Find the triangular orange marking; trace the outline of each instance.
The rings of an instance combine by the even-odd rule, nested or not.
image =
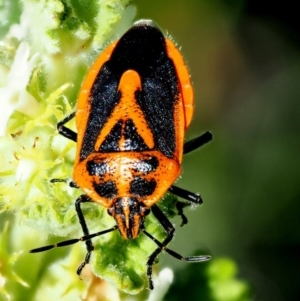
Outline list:
[[[150,129],[146,120],[143,112],[140,107],[137,103],[135,96],[136,91],[141,90],[142,87],[140,78],[137,72],[133,70],[127,70],[122,76],[119,83],[118,90],[121,94],[121,98],[119,102],[115,107],[113,111],[108,120],[102,129],[98,137],[95,145],[95,149],[99,150],[107,136],[115,125],[120,119],[124,121],[122,126],[124,126],[126,120],[131,118],[136,128],[137,132],[149,149],[152,149],[154,146],[154,142],[153,135]],[[120,151],[125,151],[125,139],[121,136],[119,144]]]

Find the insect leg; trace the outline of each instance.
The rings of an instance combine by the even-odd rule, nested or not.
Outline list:
[[[85,237],[89,235],[89,231],[84,217],[83,213],[81,209],[81,204],[87,202],[92,202],[92,200],[86,195],[82,195],[76,200],[75,204],[76,212],[78,216],[80,224],[82,228]],[[85,241],[87,250],[87,253],[84,261],[79,267],[77,270],[77,274],[80,276],[82,271],[86,264],[88,264],[90,260],[91,254],[94,249],[94,247],[91,240],[90,239]]]
[[[185,199],[190,202],[194,203],[195,204],[202,204],[203,202],[201,197],[198,193],[194,193],[179,187],[172,185],[168,190],[168,191],[177,196]]]
[[[167,236],[163,242],[161,243],[158,241],[152,236],[147,235],[149,233],[145,231],[143,232],[154,241],[159,246],[149,257],[147,263],[147,274],[149,282],[149,285],[150,289],[153,289],[152,272],[152,267],[155,260],[159,253],[166,248],[167,244],[172,240],[174,233],[175,229],[171,223],[168,219],[158,207],[157,205],[153,205],[151,209],[152,209],[152,212],[156,218],[161,224],[167,233]]]
[[[183,210],[184,208],[193,204],[202,204],[203,202],[201,196],[197,193],[193,193],[187,190],[172,185],[168,190],[170,192],[177,196],[185,199],[189,201],[188,203],[177,201],[176,206],[176,207],[178,211],[178,215],[180,215],[182,219],[182,222],[180,226],[184,226],[182,225],[187,224],[188,221],[186,217],[183,212]]]
[[[73,113],[63,119],[62,121],[58,122],[57,127],[58,132],[63,136],[69,139],[75,141],[73,142],[77,142],[77,133],[76,133],[70,129],[66,127],[65,126],[66,123],[75,117],[75,112],[73,112]]]
[[[190,256],[184,257],[172,250],[167,248],[168,243],[172,240],[174,233],[175,229],[168,219],[164,214],[156,205],[152,205],[152,212],[157,219],[161,224],[167,233],[167,236],[163,242],[160,242],[143,228],[141,229],[145,234],[147,236],[155,242],[159,246],[149,257],[147,261],[147,274],[149,282],[149,288],[153,290],[152,271],[152,267],[157,256],[164,250],[169,254],[175,258],[182,261],[189,262],[203,262],[208,260],[212,257],[208,255]]]
[[[212,134],[208,131],[203,134],[189,141],[188,141],[184,144],[183,153],[186,154],[191,152],[212,140]]]
[[[73,188],[79,189],[80,187],[73,181],[69,179],[53,178],[54,179],[50,179],[50,183],[61,183],[61,182],[69,184],[70,187]]]
[[[180,225],[180,227],[181,227],[189,222],[188,221],[188,220],[183,211],[184,208],[192,204],[190,203],[186,203],[178,201],[177,200],[176,206],[177,212],[180,217],[181,217],[182,221]]]
[[[200,195],[198,193],[194,193],[176,186],[172,185],[168,190],[170,192],[179,197],[186,199],[189,203],[184,203],[178,201],[176,205],[178,212],[179,216],[180,215],[182,219],[181,227],[189,221],[187,219],[183,212],[184,208],[191,205],[192,203],[197,204],[202,204],[203,202]],[[185,143],[183,153],[186,154],[193,151],[198,148],[212,140],[212,134],[208,131],[203,134]]]

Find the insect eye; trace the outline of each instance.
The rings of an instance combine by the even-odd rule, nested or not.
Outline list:
[[[143,216],[147,216],[150,212],[150,209],[144,207],[142,208],[141,209],[141,213]]]
[[[114,212],[114,208],[112,207],[108,209],[107,212],[110,216],[112,216]]]

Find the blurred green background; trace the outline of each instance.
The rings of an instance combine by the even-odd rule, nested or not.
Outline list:
[[[188,137],[193,137],[207,130],[211,130],[215,136],[213,142],[185,158],[183,175],[177,185],[201,193],[205,204],[196,210],[188,212],[189,224],[185,227],[178,229],[172,248],[187,256],[197,248],[205,249],[214,256],[230,256],[238,263],[241,277],[249,281],[252,286],[255,300],[300,300],[297,277],[300,269],[300,233],[299,229],[300,195],[299,178],[300,162],[299,158],[300,110],[300,50],[299,20],[292,16],[297,7],[290,1],[280,3],[257,1],[148,0],[136,0],[137,14],[136,19],[145,18],[154,20],[162,29],[167,31],[179,45],[190,69],[195,90],[196,109],[192,125],[188,132]],[[185,265],[166,256],[161,256],[165,265],[175,265],[180,271]],[[183,297],[187,301],[190,288],[186,286]]]

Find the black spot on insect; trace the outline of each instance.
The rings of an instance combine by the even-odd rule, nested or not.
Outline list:
[[[151,195],[155,191],[156,185],[157,184],[155,180],[153,179],[152,179],[149,181],[140,177],[135,177],[133,181],[130,184],[130,193],[140,197]]]
[[[117,188],[114,182],[112,181],[106,181],[108,182],[100,183],[94,183],[94,185],[93,185],[95,190],[99,196],[107,198],[112,198],[116,196],[117,194]]]
[[[99,176],[103,176],[108,173],[108,167],[107,163],[103,161],[97,162],[93,160],[87,162],[86,167],[89,174],[89,175],[94,176],[92,175]]]

